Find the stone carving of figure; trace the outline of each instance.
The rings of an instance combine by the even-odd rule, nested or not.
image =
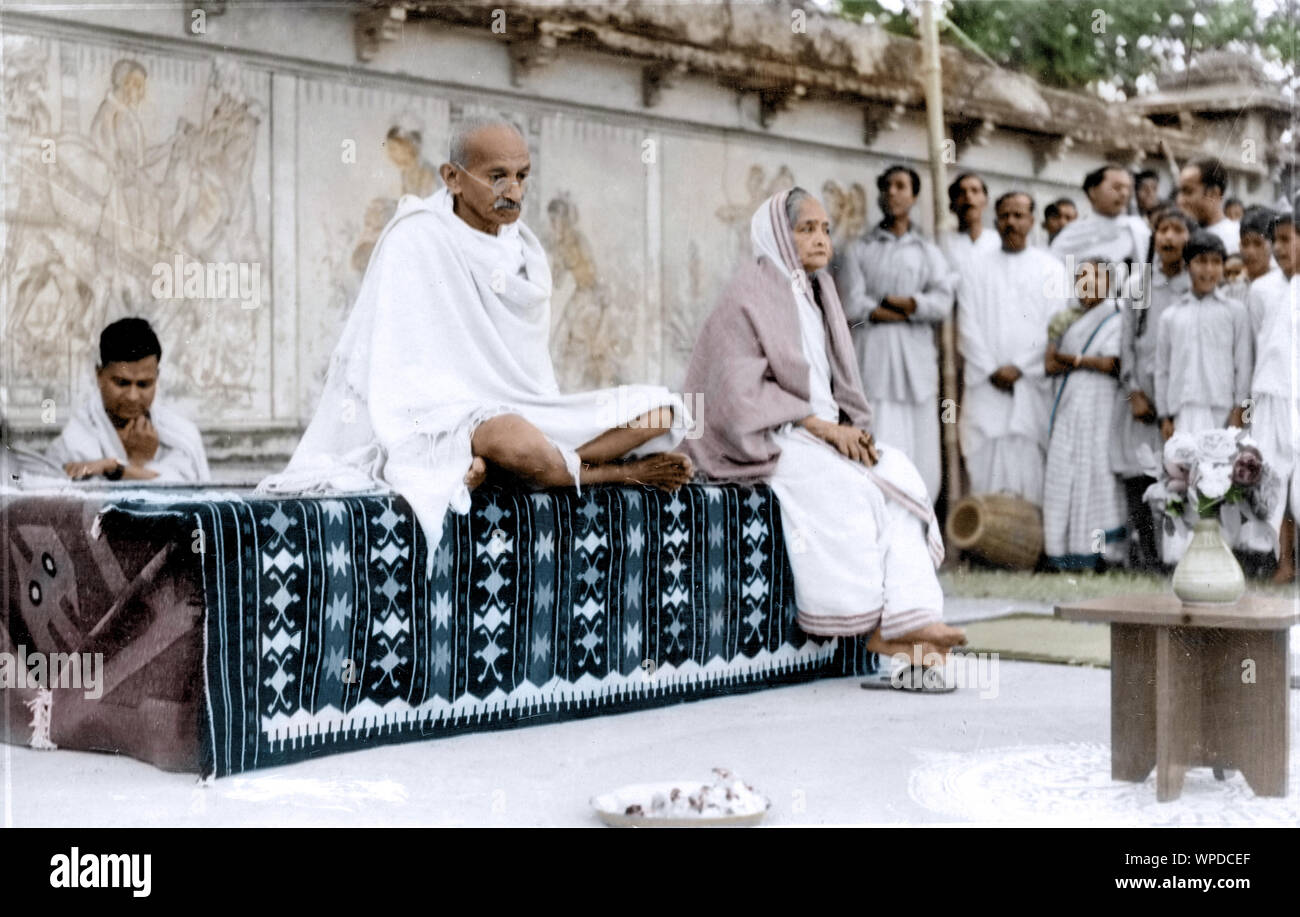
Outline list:
[[[727,227],[731,248],[731,261],[738,260],[749,251],[750,219],[761,203],[776,192],[794,187],[794,177],[788,168],[783,164],[769,182],[763,166],[755,164],[751,166],[746,176],[745,189],[746,198],[738,203],[726,203],[716,211],[716,215]]]
[[[158,199],[153,192],[154,183],[147,170],[169,152],[170,142],[152,149],[148,147],[139,111],[147,92],[147,72],[139,62],[132,59],[122,59],[115,63],[110,76],[110,85],[91,123],[89,134],[90,145],[107,164],[111,178],[104,223],[100,230],[116,240],[120,249],[147,261],[156,245]]]
[[[578,228],[578,211],[567,195],[562,194],[548,202],[547,211],[551,229],[550,248],[554,281],[551,349],[561,390],[573,391],[607,387],[617,383],[621,366],[627,355],[628,340],[622,335],[606,289],[600,282],[589,244]]]
[[[422,198],[430,195],[438,188],[437,170],[429,163],[421,158],[422,136],[418,129],[398,124],[391,127],[387,134],[384,146],[389,159],[399,168],[401,177],[401,194],[411,194]]]
[[[395,212],[397,201],[391,198],[380,197],[372,199],[365,214],[360,238],[351,255],[350,264],[353,271],[360,274],[364,273],[375,245],[382,231]]]
[[[830,218],[833,250],[833,269],[838,266],[839,260],[851,242],[861,236],[866,229],[867,209],[865,187],[859,183],[855,183],[845,190],[833,179],[825,182],[822,189],[824,202]]]
[[[183,262],[266,264],[266,255],[257,229],[254,166],[262,116],[258,101],[246,98],[237,66],[216,62],[200,99],[188,100],[196,119],[181,118],[159,144],[148,143],[160,124],[148,114],[149,74],[139,61],[125,57],[114,62],[88,130],[82,134],[72,106],[63,105],[64,130],[52,126],[47,105],[48,48],[20,49],[5,37],[4,84],[8,160],[21,156],[30,167],[14,168],[18,187],[0,278],[12,303],[2,337],[19,376],[60,390],[77,383],[70,370],[105,323],[124,314],[146,314],[169,345],[177,372],[168,382],[173,396],[208,394],[211,413],[250,407],[257,362],[257,329],[265,310],[241,309],[236,298],[206,300],[207,290],[186,302],[156,299],[152,294],[155,265]],[[39,139],[54,137],[58,157],[42,160]],[[65,94],[75,88],[76,68],[63,74]],[[267,270],[257,297],[270,288]]]

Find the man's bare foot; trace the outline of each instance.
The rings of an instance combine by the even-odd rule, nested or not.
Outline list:
[[[487,474],[487,466],[483,459],[479,456],[473,456],[471,464],[464,478],[464,482],[471,491],[481,485],[485,479]]]
[[[619,469],[624,482],[655,486],[672,491],[689,482],[693,472],[692,464],[687,456],[681,453],[667,452],[658,453],[612,467]]]
[[[930,642],[946,647],[964,645],[968,642],[964,631],[941,622],[936,622],[914,630],[902,636],[899,641],[918,642]]]

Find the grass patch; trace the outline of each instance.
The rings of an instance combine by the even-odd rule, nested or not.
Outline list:
[[[968,654],[997,654],[1002,660],[1012,660],[1110,667],[1110,630],[1107,624],[1066,621],[1038,614],[1011,614],[1004,617],[964,624],[969,643],[958,651]]]
[[[1026,571],[998,570],[961,565],[939,573],[939,580],[946,595],[973,598],[1019,599],[1050,604],[1122,594],[1166,594],[1171,592],[1170,577],[1120,570],[1099,574],[1089,571],[1062,573],[1037,573]],[[1247,591],[1268,595],[1289,597],[1297,594],[1296,584],[1276,586],[1269,583],[1247,579]]]

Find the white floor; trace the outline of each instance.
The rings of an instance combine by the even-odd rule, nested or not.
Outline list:
[[[1154,802],[1154,776],[1142,785],[1109,780],[1109,673],[1105,670],[1027,663],[1002,663],[997,670],[996,696],[974,684],[946,696],[860,690],[858,679],[838,679],[618,716],[370,749],[198,785],[195,776],[170,774],[124,757],[0,746],[0,823],[9,826],[302,826],[385,825],[596,826],[589,797],[628,783],[708,778],[714,766],[729,767],[772,799],[765,825],[912,824],[1300,824],[1300,755],[1292,751],[1291,795],[1285,799],[1256,799],[1239,774],[1219,784],[1208,771],[1189,772],[1182,800],[1164,805]],[[1300,697],[1293,693],[1291,735],[1300,737]]]

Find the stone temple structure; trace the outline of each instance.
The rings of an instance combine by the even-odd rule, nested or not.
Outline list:
[[[604,2],[408,0],[310,6],[205,2],[132,8],[89,0],[79,5],[11,6],[3,13],[3,269],[0,273],[0,392],[8,436],[37,449],[53,436],[90,380],[95,340],[103,324],[128,313],[148,316],[164,341],[165,392],[201,424],[218,478],[248,481],[283,464],[313,409],[332,349],[378,235],[402,194],[431,194],[453,124],[478,112],[500,112],[515,120],[532,145],[535,172],[524,215],[548,246],[555,274],[553,347],[564,385],[575,388],[637,380],[679,385],[696,329],[735,262],[748,251],[748,217],[772,190],[800,183],[826,200],[837,240],[850,238],[878,218],[873,176],[894,160],[924,167],[927,150],[917,42],[781,2]],[[1248,201],[1276,201],[1293,164],[1283,144],[1290,108],[1255,67],[1205,54],[1191,71],[1165,79],[1157,93],[1123,105],[1051,89],[945,46],[943,60],[948,170],[979,170],[995,194],[1022,187],[1042,204],[1064,194],[1082,202],[1081,177],[1105,159],[1159,170],[1207,153],[1227,160],[1235,194]],[[931,188],[916,211],[928,223]]]

